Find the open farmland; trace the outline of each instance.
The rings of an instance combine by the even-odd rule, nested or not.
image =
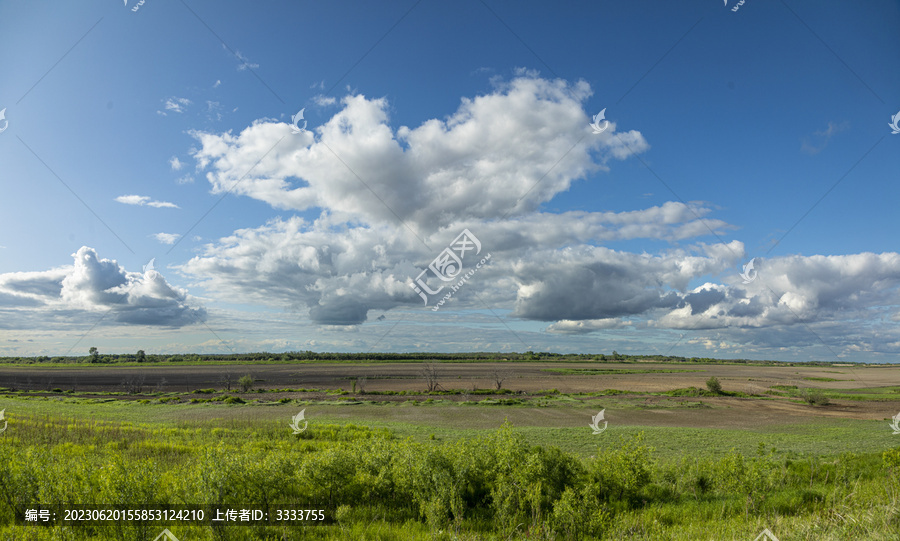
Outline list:
[[[260,506],[275,514],[279,505],[323,509],[326,519],[317,525],[272,524],[249,527],[167,524],[182,539],[695,539],[753,539],[764,527],[773,528],[782,539],[894,539],[900,522],[892,494],[900,488],[900,451],[886,420],[900,409],[900,367],[876,366],[646,362],[636,359],[623,362],[570,361],[486,362],[348,362],[80,365],[3,365],[0,369],[0,408],[5,408],[9,429],[0,439],[5,456],[27,457],[6,463],[0,473],[0,493],[17,495],[0,506],[1,536],[54,540],[68,530],[83,539],[152,539],[161,524],[142,522],[116,527],[95,522],[59,527],[21,526],[21,512],[41,501],[84,503],[84,493],[115,503],[124,489],[143,505],[180,502]],[[598,435],[587,426],[601,408],[609,425]],[[309,428],[295,435],[288,424],[301,409]],[[722,392],[710,392],[705,383],[714,376],[722,385]],[[804,398],[817,390],[827,399],[814,405]],[[541,495],[539,501],[523,497],[529,490]]]

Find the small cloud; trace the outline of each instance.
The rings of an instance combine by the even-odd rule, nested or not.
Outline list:
[[[836,134],[849,128],[849,122],[847,121],[837,124],[829,121],[826,129],[814,132],[811,137],[805,137],[801,142],[801,150],[810,155],[815,155],[822,151],[827,145],[832,137]]]
[[[172,97],[165,101],[165,109],[169,111],[180,113],[184,113],[184,108],[188,106],[192,103],[189,99],[185,98]]]
[[[336,99],[334,97],[330,97],[321,95],[318,95],[313,98],[314,103],[320,106],[327,106],[336,104]]]
[[[176,182],[179,184],[187,184],[192,183],[194,182],[194,178],[190,175],[186,175],[177,179]]]
[[[221,110],[221,106],[219,102],[215,101],[207,101],[207,111],[209,119],[212,120],[221,121],[222,117]]]
[[[173,208],[178,209],[179,207],[175,204],[170,202],[158,201],[149,201],[146,205],[156,208]]]
[[[217,80],[214,84],[212,88],[218,88],[221,84],[221,80]]]
[[[114,198],[117,202],[130,205],[144,206],[148,206],[156,208],[180,208],[176,204],[169,202],[152,200],[150,197],[137,195],[125,195]]]
[[[235,55],[241,63],[238,66],[238,71],[243,71],[248,69],[253,70],[258,68],[259,66],[258,64],[250,62],[240,51],[235,51]]]
[[[178,170],[182,169],[183,165],[183,164],[177,157],[173,156],[169,161],[170,167],[171,165],[172,170],[178,171]]]
[[[159,242],[164,244],[171,245],[177,241],[180,236],[179,234],[163,233],[157,233],[150,236]]]

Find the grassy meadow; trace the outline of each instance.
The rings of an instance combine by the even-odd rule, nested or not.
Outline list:
[[[335,389],[304,393],[199,389],[192,392],[97,392],[4,390],[0,402],[8,426],[0,438],[0,539],[55,540],[152,540],[166,527],[181,541],[331,539],[412,540],[605,539],[754,540],[766,527],[781,540],[900,539],[900,442],[884,420],[840,416],[832,406],[802,403],[809,390],[795,385],[772,385],[762,394],[684,388],[642,393],[611,389],[592,393],[567,393],[552,389],[526,394],[500,390],[462,393],[458,390],[398,394]],[[187,521],[55,521],[49,525],[25,523],[25,510],[47,508],[57,513],[76,505],[98,508],[161,507],[204,509],[208,519],[215,507],[266,511],[271,520],[263,524],[194,523]],[[855,406],[896,399],[896,385],[855,387],[850,377],[846,388],[821,390],[823,396]],[[803,409],[804,418],[774,416],[754,423],[755,408],[772,405]],[[281,509],[322,509],[323,520],[276,521],[271,518]],[[587,424],[600,408],[607,410],[608,427],[595,435]],[[634,368],[629,373],[680,376],[700,369],[647,370]],[[309,427],[296,435],[288,424],[301,409]],[[650,411],[664,422],[639,421]],[[612,369],[587,368],[601,378]]]

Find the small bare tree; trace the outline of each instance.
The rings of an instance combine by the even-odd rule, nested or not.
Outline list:
[[[511,376],[511,372],[506,369],[496,368],[491,373],[491,377],[495,385],[496,390],[500,390],[502,388],[503,382]]]
[[[125,377],[121,383],[123,390],[129,394],[137,394],[142,393],[145,379],[144,373],[136,375],[130,375]]]
[[[428,392],[436,391],[440,385],[438,381],[438,375],[436,367],[433,363],[424,363],[422,370],[422,375],[425,381]]]
[[[156,386],[156,392],[163,392],[164,389],[168,382],[165,378],[161,378],[158,382]]]
[[[232,385],[236,382],[236,378],[235,374],[231,370],[227,370],[221,375],[220,380],[225,387],[227,391],[231,391]]]
[[[358,390],[359,394],[365,394],[366,380],[367,380],[366,376],[359,376],[356,381],[356,389]]]

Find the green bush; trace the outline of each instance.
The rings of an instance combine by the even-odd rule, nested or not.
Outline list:
[[[810,405],[823,406],[828,405],[830,401],[823,391],[818,389],[806,389],[803,394],[803,400]]]
[[[717,394],[722,394],[722,388],[721,384],[717,378],[713,376],[709,378],[706,382],[707,389],[712,393]]]

